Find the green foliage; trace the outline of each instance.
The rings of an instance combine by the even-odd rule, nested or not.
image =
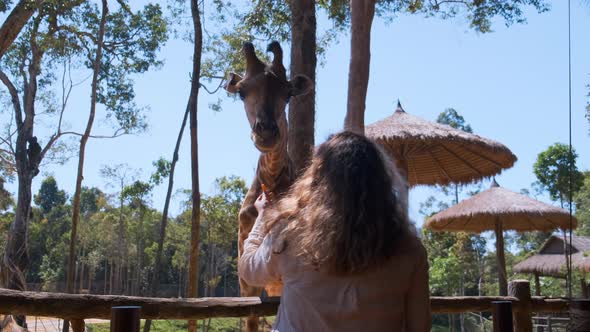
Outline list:
[[[444,124],[448,125],[454,128],[462,130],[471,134],[473,131],[470,125],[466,123],[464,119],[455,109],[451,108],[447,108],[447,109],[438,115],[437,119],[437,123]]]
[[[483,268],[482,264],[484,259],[486,242],[484,238],[480,236],[471,235],[466,233],[436,233],[430,230],[422,230],[423,242],[429,254],[430,274],[430,285],[432,294],[443,295],[478,295],[478,282],[483,272]]]
[[[93,70],[101,12],[95,2],[76,0],[67,1],[44,1],[37,15],[29,22],[2,61],[3,68],[12,74],[15,85],[21,89],[22,84],[21,69],[28,67],[33,59],[38,62],[39,80],[37,98],[48,114],[64,111],[69,95],[67,91],[76,84],[70,81],[64,88],[66,92],[59,104],[54,92],[57,84],[62,84],[62,78],[66,81],[72,70],[85,68]],[[114,135],[145,130],[146,126],[142,107],[136,106],[132,75],[143,73],[150,69],[159,67],[163,62],[157,58],[157,53],[168,38],[167,22],[159,5],[148,4],[136,12],[131,11],[126,1],[118,1],[119,7],[108,15],[99,80],[98,102],[106,106],[108,118],[113,118],[119,127]],[[64,67],[64,75],[58,75],[62,63]],[[30,45],[36,45],[38,50],[35,55]]]
[[[52,175],[44,179],[39,190],[38,194],[34,196],[34,201],[41,209],[44,214],[49,213],[53,208],[57,206],[64,205],[66,201],[66,196],[65,191],[59,189],[56,180]]]
[[[459,16],[464,16],[469,20],[471,28],[481,33],[492,32],[492,21],[497,17],[502,18],[507,26],[516,23],[525,23],[524,11],[525,7],[531,7],[541,13],[549,9],[547,2],[543,0],[504,0],[482,1],[478,0],[458,1],[388,0],[376,0],[376,15],[390,20],[400,13],[420,14],[428,17],[435,16],[444,19],[450,19]],[[330,18],[338,25],[350,25],[350,17],[349,2],[345,0],[322,0],[318,2],[318,6],[326,9]]]
[[[129,202],[134,206],[145,205],[146,201],[151,193],[153,186],[149,183],[137,180],[130,185],[124,187],[120,195],[125,200]]]
[[[207,331],[212,332],[228,332],[239,331],[239,318],[216,318],[209,320],[198,320],[198,329],[201,329],[204,324],[208,326]],[[151,331],[158,332],[183,332],[187,330],[188,326],[187,321],[169,320],[154,320],[152,322]],[[87,327],[89,332],[108,332],[110,329],[109,324],[89,324]],[[144,321],[142,320],[141,327],[143,330],[143,325]]]
[[[578,221],[578,226],[575,232],[580,235],[590,236],[590,172],[586,172],[584,177],[584,181],[582,186],[575,196],[576,213],[575,215]]]
[[[159,5],[148,4],[135,14],[126,6],[122,6],[108,16],[105,35],[104,52],[101,65],[99,90],[98,95],[98,102],[104,104],[109,112],[107,116],[115,118],[123,131],[127,132],[145,129],[146,125],[145,120],[141,113],[142,109],[134,103],[135,94],[131,75],[145,72],[152,67],[159,67],[163,62],[157,58],[157,53],[161,47],[167,40],[167,23]],[[89,61],[86,66],[91,67],[93,62]],[[92,20],[93,24],[97,19],[97,13],[96,18]]]
[[[41,282],[43,291],[56,291],[57,289],[55,283],[64,277],[64,272],[65,254],[67,251],[67,245],[62,241],[60,244],[47,249],[49,250],[48,254],[43,255],[41,264],[39,268],[39,275]]]
[[[4,210],[0,208],[0,257],[3,257],[5,248],[6,242],[5,240],[11,223],[14,217],[14,213],[11,211],[4,211]],[[12,201],[12,197],[8,196],[11,201]]]
[[[14,201],[10,193],[4,187],[5,180],[1,177],[0,178],[0,212],[4,211],[10,208],[10,206],[14,205]]]
[[[518,250],[520,255],[527,257],[537,252],[545,241],[551,236],[551,232],[546,232],[535,231],[529,232],[517,233],[515,237],[515,244]]]
[[[162,183],[164,179],[168,177],[170,175],[171,169],[171,162],[162,157],[159,158],[159,159],[153,162],[152,163],[156,170],[152,174],[149,181],[155,185],[158,185]]]
[[[540,188],[548,192],[552,200],[560,202],[562,207],[568,202],[571,197],[569,193],[570,191],[570,168],[571,166],[572,194],[574,194],[580,189],[583,179],[583,174],[577,170],[576,161],[578,156],[573,147],[570,155],[568,144],[555,143],[546,150],[538,154],[537,159],[533,167],[533,171],[537,179]]]
[[[202,78],[210,80],[216,78],[224,77],[231,70],[239,73],[245,71],[245,60],[240,52],[244,41],[252,41],[259,52],[258,57],[264,60],[269,60],[264,51],[271,40],[276,40],[282,43],[290,43],[291,33],[291,24],[289,2],[273,0],[255,1],[241,1],[215,0],[210,11],[209,22],[213,22],[218,27],[225,27],[212,32],[205,29],[208,36],[205,41],[201,73]],[[325,53],[328,46],[335,41],[337,36],[344,31],[345,25],[336,23],[325,31],[319,31],[316,38],[317,48],[317,55],[320,59]],[[213,103],[211,108],[218,111],[218,103]],[[318,3],[317,9],[327,9]]]
[[[11,0],[0,0],[0,12],[4,12],[8,10],[9,9],[12,2]]]
[[[3,149],[0,149],[0,177],[1,181],[10,180],[14,177],[15,173],[15,166],[14,156]]]
[[[215,180],[213,196],[202,195],[201,201],[202,225],[202,266],[202,280],[208,296],[214,295],[215,290],[224,277],[226,281],[231,278],[230,284],[236,285],[236,271],[237,243],[236,222],[242,202],[247,192],[247,188],[243,179],[233,176],[219,178]]]
[[[106,204],[105,200],[105,196],[103,192],[99,189],[95,187],[91,188],[85,187],[83,186],[81,189],[80,204],[80,209],[81,213],[85,215],[89,214],[93,214],[99,211],[100,208]]]

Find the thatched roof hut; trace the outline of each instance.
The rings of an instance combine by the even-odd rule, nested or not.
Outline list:
[[[459,183],[467,183],[498,174],[504,169],[512,167],[517,158],[508,148],[499,142],[444,125],[428,121],[406,113],[399,102],[397,108],[393,115],[366,126],[365,131],[366,136],[380,143],[395,158],[398,168],[407,176],[408,186]]]
[[[539,250],[537,254],[531,256],[514,266],[513,271],[519,273],[526,273],[535,274],[541,276],[565,277],[566,271],[566,264],[564,254],[564,238],[552,234]],[[572,235],[572,243],[570,249],[572,253],[572,268],[586,272],[590,271],[590,237]]]

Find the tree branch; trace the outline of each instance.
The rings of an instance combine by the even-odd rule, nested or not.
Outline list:
[[[42,150],[39,157],[39,161],[43,160],[46,154],[53,145],[63,134],[61,133],[56,133],[51,136],[48,142]]]
[[[27,22],[36,10],[36,6],[32,5],[29,0],[20,0],[13,9],[0,28],[0,59],[5,54]]]
[[[90,138],[106,139],[110,139],[120,137],[125,135],[129,133],[123,132],[119,132],[124,129],[120,128],[115,131],[116,132],[111,135],[89,135]],[[67,132],[63,132],[62,131],[61,136],[66,135],[83,136],[83,134],[77,132],[69,131]]]
[[[23,124],[22,117],[22,110],[19,98],[17,89],[16,88],[5,73],[0,69],[0,79],[7,88],[11,96],[11,99],[14,109],[15,118],[17,122],[17,126],[19,127]]]
[[[3,151],[7,151],[7,153],[14,154],[14,150],[12,145],[10,141],[1,137],[0,136],[0,140],[1,140],[3,144],[7,145],[9,147],[10,151],[6,150]],[[4,150],[2,149],[0,148],[0,150]]]
[[[66,67],[66,63],[64,60],[64,70],[62,78],[62,102],[59,119],[57,132],[60,133],[62,124],[63,117],[69,97],[73,88],[73,85],[71,75],[71,64],[68,59],[67,63],[68,67]],[[66,93],[66,85],[65,81],[66,73],[67,71],[69,74],[69,87]]]
[[[89,38],[95,45],[97,42],[97,40],[95,36],[90,33],[85,31],[81,31],[74,27],[67,25],[61,25],[56,28],[56,31],[64,31],[69,32],[75,35],[81,40],[83,39],[80,37],[84,37]]]

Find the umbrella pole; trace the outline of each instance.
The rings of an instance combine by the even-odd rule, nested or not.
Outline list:
[[[401,177],[403,181],[402,186],[402,199],[404,203],[406,212],[409,213],[409,180],[408,167],[408,163],[406,159],[402,159],[400,158],[397,162],[399,170],[400,177]]]
[[[569,259],[569,252],[570,248],[568,244],[567,237],[566,228],[562,229],[563,233],[564,247],[564,251],[566,266],[566,292],[567,296],[571,299],[572,295],[570,291],[571,275],[570,273],[571,269],[571,263]]]
[[[499,219],[497,217],[495,226],[496,242],[496,249],[498,269],[499,295],[502,296],[508,296],[507,285],[506,268],[505,264],[504,245],[504,241],[502,225]]]

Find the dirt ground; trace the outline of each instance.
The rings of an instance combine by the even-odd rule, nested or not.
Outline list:
[[[63,320],[61,319],[49,317],[45,317],[27,316],[28,331],[33,332],[62,332]],[[85,319],[86,324],[99,323],[108,323],[108,320],[92,319]]]

